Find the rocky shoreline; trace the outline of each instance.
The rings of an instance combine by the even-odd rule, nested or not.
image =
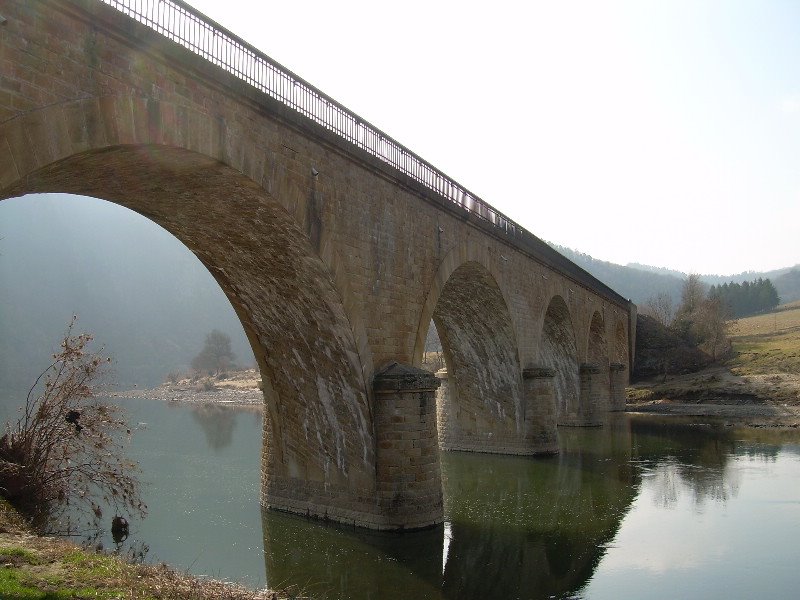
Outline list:
[[[115,393],[114,397],[127,398],[140,398],[161,401],[200,404],[240,405],[252,407],[263,407],[263,393],[260,388],[261,380],[255,368],[228,374],[224,377],[186,378],[171,382],[167,382],[154,388],[133,389]]]

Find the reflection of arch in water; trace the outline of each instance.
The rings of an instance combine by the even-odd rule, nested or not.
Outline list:
[[[295,586],[312,597],[371,598],[431,598],[441,588],[444,539],[444,527],[436,527],[401,534],[371,531],[327,523],[313,522],[284,513],[262,510],[262,525],[267,586],[278,589],[288,586]]]
[[[444,579],[445,596],[462,598],[511,597],[531,598],[572,597],[591,577],[605,551],[605,546],[615,535],[636,494],[637,473],[630,463],[630,444],[623,450],[619,440],[631,441],[616,428],[567,429],[560,432],[559,437],[568,437],[558,456],[535,461],[509,457],[479,457],[455,454],[443,454],[442,465],[448,515],[453,522]]]
[[[268,505],[336,518],[345,510],[351,523],[354,514],[375,512],[375,452],[365,371],[371,369],[365,343],[358,343],[342,303],[346,288],[321,258],[332,261],[330,247],[321,243],[312,212],[298,210],[307,200],[285,175],[274,175],[268,191],[261,186],[262,175],[254,180],[256,165],[264,166],[265,154],[205,115],[151,101],[141,105],[127,98],[107,98],[103,107],[94,100],[71,103],[68,114],[58,105],[26,114],[2,125],[15,162],[13,172],[4,172],[0,197],[55,191],[104,198],[140,213],[172,233],[200,258],[226,294],[244,327],[264,380],[266,408],[263,471],[263,501]],[[49,145],[25,149],[25,131],[37,131],[42,122],[59,122],[67,115],[73,130],[54,129]],[[132,123],[171,115],[184,123],[179,127],[136,128]],[[215,131],[215,142],[192,137],[198,131]],[[324,487],[326,500],[322,506],[315,501]],[[91,125],[105,127],[102,131],[86,130]],[[60,139],[72,130],[79,137]],[[19,130],[22,136],[7,133]]]

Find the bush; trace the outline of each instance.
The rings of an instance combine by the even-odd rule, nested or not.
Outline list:
[[[93,337],[87,334],[72,335],[76,320],[74,316],[61,342],[60,353],[54,354],[52,364],[41,373],[27,395],[21,417],[13,424],[7,423],[0,444],[0,493],[38,529],[45,529],[70,506],[80,514],[89,514],[97,521],[101,516],[100,500],[130,515],[144,516],[146,509],[139,496],[138,465],[124,458],[121,442],[125,435],[130,433],[122,417],[120,407],[95,400],[93,386],[110,360],[87,349]]]

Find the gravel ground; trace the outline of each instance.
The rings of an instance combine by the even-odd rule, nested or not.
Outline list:
[[[255,370],[247,370],[233,373],[224,379],[214,378],[190,379],[186,378],[175,382],[165,383],[154,388],[129,390],[112,394],[117,397],[130,398],[141,398],[172,402],[225,404],[234,405],[263,406],[263,394],[260,388],[260,377]]]

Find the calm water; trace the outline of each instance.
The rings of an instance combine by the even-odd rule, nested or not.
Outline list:
[[[128,544],[147,544],[149,561],[165,561],[182,569],[257,586],[296,586],[319,598],[484,598],[797,598],[800,577],[800,435],[728,428],[681,421],[621,416],[604,429],[561,429],[561,455],[536,459],[459,453],[443,454],[446,525],[418,533],[382,534],[312,522],[290,515],[261,511],[258,501],[261,413],[231,408],[178,406],[149,401],[123,400],[133,421],[146,424],[136,433],[131,453],[143,467],[150,516],[134,526]]]

